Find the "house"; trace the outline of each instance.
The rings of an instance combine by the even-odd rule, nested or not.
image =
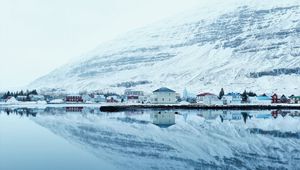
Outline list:
[[[24,95],[20,95],[15,98],[19,101],[28,101],[28,97]]]
[[[114,95],[112,96],[107,96],[106,98],[106,102],[109,103],[117,103],[121,101],[119,97]]]
[[[175,123],[175,113],[173,112],[158,112],[156,113],[155,113],[151,115],[153,123],[154,124],[162,128],[168,127],[174,125]]]
[[[92,103],[93,101],[93,95],[87,94],[83,94],[82,96],[83,102],[88,103]]]
[[[289,103],[289,99],[284,95],[283,94],[280,98],[280,103]]]
[[[226,105],[236,105],[241,104],[242,100],[242,98],[240,94],[238,93],[229,93],[225,95],[224,95],[221,100],[222,100],[223,104]]]
[[[275,92],[272,96],[272,103],[280,103],[280,99],[276,93]]]
[[[176,95],[177,96],[175,91],[170,89],[166,87],[163,87],[158,89],[154,91],[153,90],[153,94],[151,98],[151,103],[156,104],[173,104],[177,103],[177,99]]]
[[[124,93],[125,96],[144,96],[144,92],[142,91],[137,91],[130,89],[126,89]]]
[[[126,99],[128,103],[139,103],[139,96],[133,95],[128,95],[130,96],[126,96]]]
[[[208,105],[220,105],[222,104],[221,100],[219,100],[218,96],[214,94],[210,93],[201,93],[197,95],[197,100],[196,98],[197,103]]]
[[[9,96],[9,98],[8,96],[6,100],[5,98],[5,102],[8,104],[16,104],[20,101],[16,100],[16,98],[12,96]]]
[[[142,103],[146,102],[143,100],[146,99],[142,96],[144,96],[144,92],[142,91],[135,91],[131,89],[126,89],[124,93],[125,99],[127,102],[132,103]]]
[[[268,105],[272,103],[272,97],[271,97],[264,95],[259,95],[261,96],[249,97],[250,103],[254,104],[263,105]]]
[[[30,100],[33,101],[44,101],[45,99],[46,98],[42,95],[29,95]]]
[[[94,95],[93,97],[93,101],[97,103],[107,102],[106,101],[106,97],[103,95]]]
[[[292,95],[291,97],[290,95],[290,103],[295,104],[296,104],[300,103],[300,96],[296,96]]]
[[[83,99],[81,95],[67,95],[65,99],[66,102],[69,103],[82,103],[83,101]]]

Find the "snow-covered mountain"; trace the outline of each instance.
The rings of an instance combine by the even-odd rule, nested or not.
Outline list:
[[[129,32],[113,41],[105,43],[76,61],[70,63],[36,80],[29,85],[32,88],[63,88],[71,91],[85,90],[98,90],[121,91],[129,87],[150,91],[161,86],[167,86],[181,92],[186,87],[194,92],[203,91],[218,92],[222,86],[228,91],[241,91],[247,89],[259,92],[299,93],[300,75],[300,0],[268,0],[264,1],[256,0],[226,0],[226,2],[218,1],[184,13],[146,27]]]

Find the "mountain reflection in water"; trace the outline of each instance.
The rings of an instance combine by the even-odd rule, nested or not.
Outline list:
[[[158,110],[151,110],[131,111],[115,113],[108,113],[100,112],[100,108],[74,107],[61,108],[31,109],[26,108],[10,109],[2,109],[1,114],[26,116],[39,125],[48,129],[52,132],[87,152],[94,154],[99,159],[104,160],[117,167],[117,169],[300,169],[300,119],[298,111],[284,111],[280,110],[266,111],[247,111],[179,110],[174,111]]]

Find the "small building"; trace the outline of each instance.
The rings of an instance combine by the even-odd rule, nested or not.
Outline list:
[[[88,103],[90,103],[94,102],[93,99],[93,95],[87,94],[83,94],[85,95],[82,95],[83,102]]]
[[[242,100],[242,98],[240,94],[241,93],[229,93],[225,95],[224,95],[221,100],[222,100],[223,104],[226,105],[237,105],[241,104]]]
[[[33,101],[44,101],[45,99],[46,98],[42,95],[29,95],[30,100]]]
[[[144,96],[144,92],[142,91],[138,91],[130,89],[126,89],[124,93],[125,96]]]
[[[64,102],[64,100],[62,99],[55,99],[51,100],[47,103],[52,104],[63,104]]]
[[[83,103],[83,99],[81,95],[67,95],[65,99],[66,102],[69,103]]]
[[[292,95],[291,97],[290,95],[290,103],[292,104],[296,104],[300,103],[300,96],[296,96]]]
[[[103,95],[94,95],[93,97],[93,101],[97,103],[101,103],[106,102],[106,97]]]
[[[156,104],[173,104],[177,103],[177,99],[176,96],[177,96],[175,91],[170,89],[166,87],[163,87],[158,89],[154,91],[153,92],[153,96],[151,98],[151,103]]]
[[[276,93],[275,92],[272,96],[272,103],[280,103],[280,99]]]
[[[142,91],[138,91],[130,89],[126,89],[124,93],[125,100],[129,103],[142,103],[147,102],[143,100],[146,98],[144,96],[144,92]]]
[[[20,95],[16,97],[16,100],[21,101],[28,101],[28,97],[23,95]]]
[[[5,98],[5,102],[8,104],[17,104],[19,102],[15,97],[11,96],[9,96],[9,98],[8,96],[6,100]]]
[[[128,103],[139,103],[139,96],[133,95],[128,95],[130,96],[126,96],[126,99]]]
[[[283,94],[280,98],[280,103],[289,103],[289,99],[284,95]]]
[[[121,102],[120,98],[117,96],[107,96],[106,98],[106,102],[109,103],[116,103]]]
[[[264,95],[260,95],[262,96],[249,97],[249,100],[251,104],[266,105],[268,105],[272,103],[272,97],[271,97]]]
[[[197,103],[208,105],[220,105],[222,104],[221,100],[219,100],[218,96],[214,94],[210,93],[201,93],[197,95]]]

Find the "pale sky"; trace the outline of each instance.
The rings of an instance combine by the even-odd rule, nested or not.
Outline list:
[[[35,79],[50,72],[54,69],[65,64],[74,57],[76,58],[82,54],[87,52],[96,47],[100,44],[130,30],[144,26],[176,14],[193,8],[200,5],[204,0],[0,0],[0,60],[1,64],[0,69],[0,91],[19,87],[23,87]]]

